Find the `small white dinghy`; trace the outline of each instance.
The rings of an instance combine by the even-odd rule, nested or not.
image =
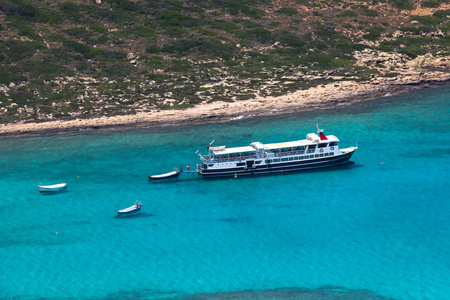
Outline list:
[[[118,216],[123,216],[135,214],[139,212],[140,212],[142,205],[140,201],[136,201],[136,202],[134,205],[124,209],[118,211]]]
[[[174,171],[163,174],[149,176],[149,180],[147,181],[155,181],[171,179],[175,179],[179,177],[180,171],[181,170],[174,170]]]
[[[46,185],[38,185],[38,188],[41,193],[48,192],[57,192],[63,190],[67,188],[67,183],[58,183],[60,184]]]

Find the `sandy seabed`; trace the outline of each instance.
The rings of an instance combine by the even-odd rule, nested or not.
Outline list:
[[[278,97],[262,97],[249,100],[226,102],[221,101],[198,105],[194,107],[181,110],[162,110],[141,114],[62,121],[51,121],[39,123],[30,123],[20,122],[0,125],[0,136],[18,136],[41,135],[71,132],[86,129],[96,129],[114,127],[133,128],[140,127],[186,125],[226,122],[232,120],[242,118],[287,114],[351,104],[355,102],[379,98],[385,95],[389,95],[414,88],[419,88],[432,84],[444,84],[450,82],[450,73],[444,72],[429,72],[425,73],[409,72],[394,78],[384,78],[378,77],[366,82],[342,81],[314,87]]]

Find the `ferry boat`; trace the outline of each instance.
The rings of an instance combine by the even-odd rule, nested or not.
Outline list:
[[[253,142],[248,146],[228,148],[225,146],[212,146],[214,141],[209,144],[208,151],[208,155],[202,156],[199,150],[197,150],[201,163],[196,166],[198,174],[204,178],[232,177],[258,175],[263,175],[268,174],[328,167],[346,164],[354,164],[350,159],[357,149],[357,147],[351,147],[340,149],[338,145],[339,139],[333,135],[325,135],[322,130],[317,125],[317,133],[310,133],[306,135],[306,139],[296,141],[266,144],[258,142]]]

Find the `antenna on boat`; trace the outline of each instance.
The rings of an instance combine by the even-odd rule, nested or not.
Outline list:
[[[318,133],[323,132],[323,129],[320,129],[318,123],[316,123],[317,131]]]
[[[323,129],[320,129],[318,125],[318,123],[316,123],[317,129],[317,133],[319,134],[320,140],[328,140],[328,139],[323,132]]]
[[[207,147],[207,151],[210,152],[211,145],[215,142],[215,139],[211,141]]]

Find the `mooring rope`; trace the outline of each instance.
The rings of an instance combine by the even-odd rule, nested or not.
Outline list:
[[[355,153],[361,165],[363,165],[363,164],[360,158],[359,157],[358,153],[355,151]],[[358,147],[357,142],[356,140],[356,147]]]

